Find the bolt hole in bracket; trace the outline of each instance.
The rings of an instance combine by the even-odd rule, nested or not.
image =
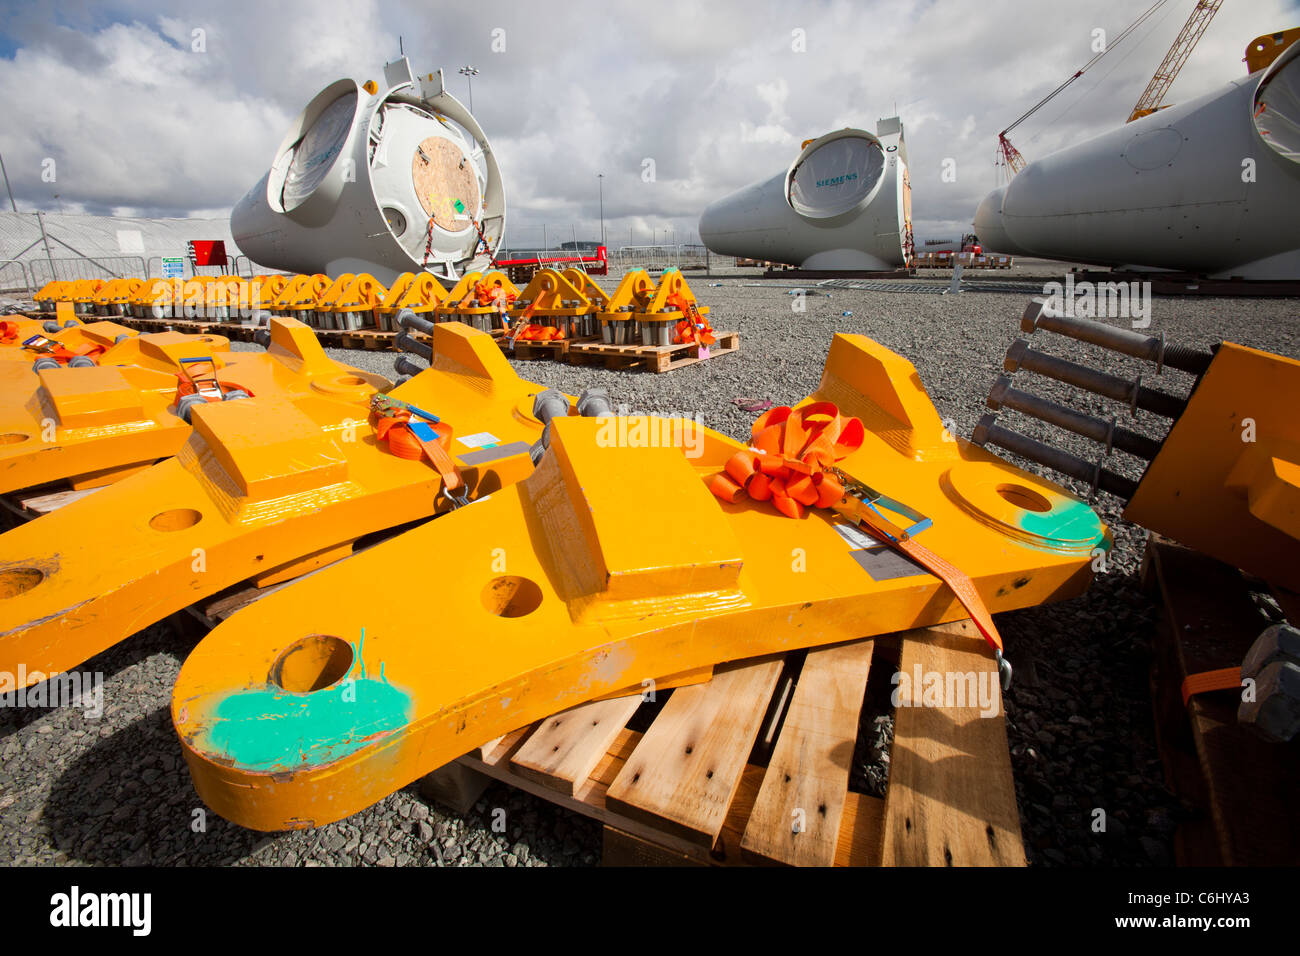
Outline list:
[[[343,680],[352,670],[355,660],[355,652],[349,642],[333,635],[314,634],[300,639],[281,652],[272,665],[268,678],[270,683],[290,693],[310,693],[328,688]]]
[[[1086,502],[1047,482],[1030,482],[1022,475],[1016,475],[1008,467],[985,461],[965,461],[951,467],[943,477],[941,484],[950,499],[973,517],[1005,534],[1029,545],[1066,553],[1089,552],[1106,540],[1106,532],[1099,518]]]
[[[202,517],[202,513],[194,509],[186,508],[178,508],[161,512],[153,516],[149,521],[149,526],[156,531],[165,532],[172,532],[185,530],[198,524]]]
[[[533,612],[540,606],[543,596],[540,587],[533,581],[525,577],[514,575],[504,575],[495,578],[488,583],[481,595],[482,604],[490,613],[500,617],[511,618],[523,617]]]
[[[40,584],[45,578],[45,573],[36,568],[24,567],[17,567],[0,571],[0,599],[16,597],[30,590]]]

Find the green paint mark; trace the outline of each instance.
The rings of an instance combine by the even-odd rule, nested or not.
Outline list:
[[[457,212],[463,214],[466,208],[464,204],[460,199],[456,199],[454,203],[454,207]]]
[[[355,653],[354,671],[359,669],[360,676],[350,676],[329,687],[309,693],[292,693],[272,684],[233,693],[217,704],[210,729],[201,735],[200,746],[206,751],[232,759],[237,767],[260,771],[284,771],[322,765],[339,760],[409,723],[412,707],[410,694],[388,683],[381,660],[380,679],[366,678],[363,628]]]
[[[1021,527],[1026,531],[1044,538],[1070,542],[1087,541],[1094,544],[1102,539],[1103,532],[1100,520],[1092,509],[1084,502],[1072,501],[1046,512],[1025,511],[1021,519]]]
[[[291,693],[273,686],[234,693],[218,704],[204,750],[230,758],[241,768],[264,771],[298,769],[325,764],[342,758],[366,746],[373,738],[393,732],[408,723],[411,706],[410,695],[382,681],[365,678],[344,680],[332,687],[306,694]]]

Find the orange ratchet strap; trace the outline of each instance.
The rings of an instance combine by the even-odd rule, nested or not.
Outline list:
[[[674,293],[665,300],[686,316],[675,325],[674,341],[679,344],[696,342],[704,346],[710,346],[716,342],[710,323],[699,312],[694,302],[689,302],[679,293]]]
[[[844,418],[832,402],[816,402],[796,410],[783,406],[765,412],[752,426],[753,449],[736,453],[725,465],[725,472],[714,477],[709,487],[718,498],[733,504],[746,496],[761,501],[770,500],[780,513],[793,518],[803,518],[808,508],[831,508],[860,525],[884,543],[907,556],[948,585],[988,644],[993,648],[1004,688],[1010,684],[1011,668],[1003,656],[1003,642],[987,608],[969,576],[915,540],[909,533],[879,514],[872,503],[878,500],[892,511],[899,507],[839,470],[834,464],[860,448],[866,431],[858,418]]]
[[[455,493],[463,491],[464,481],[449,451],[453,428],[445,422],[412,422],[412,412],[406,408],[397,406],[387,396],[376,395],[372,401],[372,409],[376,415],[376,435],[379,440],[387,442],[390,450],[395,456],[409,460],[427,459],[439,474],[444,489],[453,500],[458,500]]]
[[[1232,667],[1188,675],[1182,683],[1181,692],[1184,706],[1188,705],[1192,696],[1212,691],[1233,689],[1240,690],[1242,684],[1241,667]]]

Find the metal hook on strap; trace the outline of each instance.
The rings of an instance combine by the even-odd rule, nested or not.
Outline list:
[[[1001,687],[1004,692],[1009,689],[1011,683],[1013,671],[1012,665],[1004,656],[1002,650],[996,650],[995,652]]]
[[[444,486],[442,490],[443,497],[447,499],[452,505],[452,510],[467,506],[471,503],[468,495],[462,492],[460,495],[453,494]]]

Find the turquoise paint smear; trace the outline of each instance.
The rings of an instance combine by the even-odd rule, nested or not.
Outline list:
[[[1096,545],[1104,536],[1101,521],[1091,507],[1080,501],[1072,501],[1046,512],[1025,511],[1020,522],[1022,528],[1026,531],[1044,538],[1068,541],[1088,541]]]
[[[364,657],[365,628],[354,650],[353,672],[361,672],[332,686],[308,693],[292,693],[272,684],[233,693],[217,704],[211,728],[205,735],[204,749],[232,760],[239,768],[262,771],[298,770],[334,762],[362,748],[377,737],[390,733],[408,724],[412,713],[411,695],[389,684],[381,660],[379,681],[366,676]]]
[[[383,681],[364,678],[342,681],[331,687],[310,693],[290,693],[272,685],[233,693],[218,704],[204,750],[231,758],[239,768],[264,771],[302,769],[336,761],[364,747],[376,736],[387,734],[408,724],[412,700],[407,693]]]

